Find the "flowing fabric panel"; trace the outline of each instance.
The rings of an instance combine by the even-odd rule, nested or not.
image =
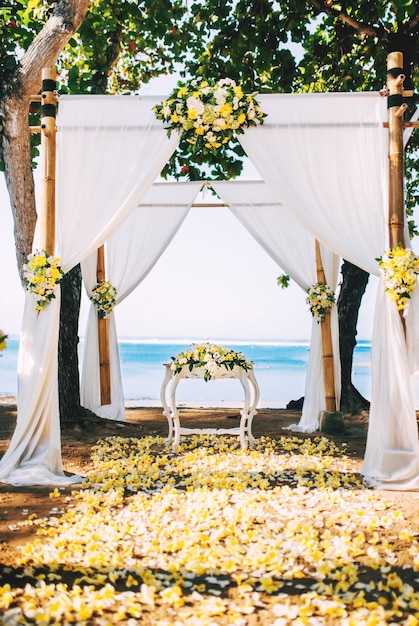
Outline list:
[[[340,94],[304,94],[259,96],[259,102],[268,116],[264,125],[259,129],[249,128],[239,139],[248,156],[263,177],[278,194],[284,204],[316,238],[341,257],[375,275],[379,274],[377,259],[388,246],[388,135],[382,124],[386,119],[386,100],[375,94]],[[418,288],[416,288],[406,317],[407,351],[392,339],[403,331],[400,316],[394,313],[395,304],[378,293],[372,347],[372,392],[367,444],[362,473],[367,484],[384,489],[419,489],[419,447],[416,418],[409,373],[419,362]],[[393,371],[405,373],[394,378]],[[387,397],[390,389],[392,394],[392,401]]]
[[[260,105],[268,116],[262,126],[249,128],[238,139],[262,177],[278,194],[282,202],[306,227],[315,237],[338,255],[371,273],[379,274],[375,259],[383,253],[383,236],[386,231],[387,181],[385,174],[387,166],[387,132],[382,123],[385,118],[386,100],[375,93],[330,94],[287,94],[259,96]]]
[[[278,265],[306,292],[316,281],[316,268],[315,239],[305,227],[281,204],[276,193],[265,182],[215,182],[211,184],[223,200],[228,203],[231,211]],[[302,415],[298,424],[290,425],[291,430],[303,432],[313,432],[318,429],[320,412],[325,409],[325,396],[323,376],[321,326],[313,319],[311,332],[310,349],[305,386],[304,401]],[[340,367],[337,313],[335,305],[331,312],[332,340],[334,358],[335,392],[338,404],[340,396]],[[336,290],[339,264],[339,258],[321,245],[321,253],[327,282],[332,289]]]
[[[163,183],[154,185],[144,197],[141,203],[110,237],[106,245],[107,277],[117,290],[116,304],[122,302],[146,277],[176,234],[187,215],[194,200],[202,186],[200,182],[183,184]],[[112,312],[108,320],[111,381],[111,404],[101,406],[100,399],[99,348],[97,327],[98,323],[96,306],[92,303],[90,308],[85,338],[81,386],[81,395],[82,405],[88,408],[101,417],[119,420],[125,420],[124,398],[116,327],[115,312]],[[82,273],[87,294],[90,295],[96,282],[96,269],[97,253],[95,252],[82,262]]]
[[[130,96],[70,96],[60,98],[58,121],[58,169],[59,183],[57,191],[58,225],[60,250],[66,272],[105,242],[151,187],[178,144],[179,136],[174,132],[169,140],[162,123],[155,119],[153,108],[157,98]]]
[[[149,188],[176,147],[179,138],[175,133],[169,140],[162,124],[153,118],[152,108],[154,101],[149,98],[109,96],[67,96],[60,99],[57,123],[57,181],[56,204],[57,256],[61,256],[63,269],[68,271],[104,242],[112,232],[138,203]],[[16,429],[8,449],[0,463],[0,481],[14,485],[69,484],[82,480],[77,476],[67,476],[62,469],[58,398],[57,358],[60,290],[59,285],[55,291],[56,299],[42,312],[34,313],[35,299],[30,293],[26,298],[21,337],[18,371],[18,417]],[[34,243],[34,251],[40,243],[36,236]]]

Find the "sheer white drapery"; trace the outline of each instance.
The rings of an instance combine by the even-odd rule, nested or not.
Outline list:
[[[380,274],[376,260],[388,246],[388,166],[387,131],[383,126],[386,116],[386,100],[375,93],[351,94],[331,94],[264,95],[258,98],[262,108],[268,115],[263,126],[257,129],[249,128],[239,139],[249,158],[283,203],[307,228],[317,239],[341,257],[375,275]],[[365,483],[376,488],[395,489],[419,489],[419,448],[415,410],[409,374],[409,360],[417,364],[418,328],[417,317],[419,292],[415,289],[406,319],[408,343],[407,348],[399,341],[403,327],[393,302],[382,293],[378,294],[374,327],[372,369],[372,393],[366,453],[362,470]]]
[[[137,208],[132,211],[126,219],[107,241],[106,250],[107,277],[117,290],[116,304],[122,302],[146,277],[174,237],[187,215],[194,200],[203,185],[199,181],[186,184],[168,183],[155,184],[146,194]],[[81,385],[81,401],[83,405],[101,417],[119,420],[125,420],[124,398],[116,328],[115,312],[112,312],[108,319],[111,390],[111,404],[101,405],[100,394],[99,354],[96,305],[91,303],[85,337]],[[95,252],[82,262],[83,279],[87,294],[90,295],[96,282],[96,273],[97,253]]]
[[[64,271],[68,271],[106,241],[112,232],[138,203],[154,181],[176,147],[179,137],[175,132],[169,140],[162,124],[156,120],[152,108],[156,98],[105,96],[68,96],[60,99],[57,123],[57,256],[61,256]],[[35,301],[30,293],[26,297],[22,327],[18,369],[18,416],[16,428],[8,449],[0,462],[0,481],[15,485],[56,484],[69,484],[82,480],[76,476],[66,476],[62,468],[58,402],[57,355],[60,291],[57,286],[55,300],[41,313],[34,313]],[[35,238],[34,250],[40,241]]]
[[[215,182],[211,184],[235,216],[278,265],[306,292],[316,281],[316,268],[315,239],[309,232],[278,200],[278,195],[264,182]],[[325,397],[323,375],[321,327],[313,318],[302,415],[299,423],[289,427],[293,430],[303,432],[313,432],[318,429],[320,412],[325,409]],[[335,391],[338,404],[340,395],[340,367],[337,313],[335,305],[331,312],[332,340],[334,359]],[[332,289],[336,290],[339,266],[339,258],[321,245],[321,254],[327,282]]]

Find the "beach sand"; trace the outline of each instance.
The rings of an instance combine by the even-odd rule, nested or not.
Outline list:
[[[131,408],[126,410],[126,422],[117,422],[95,418],[81,418],[80,423],[74,429],[62,431],[62,449],[63,467],[66,472],[87,476],[93,468],[91,457],[92,448],[99,439],[112,436],[133,437],[141,437],[151,435],[167,436],[167,421],[160,408]],[[6,566],[15,567],[19,552],[17,548],[35,540],[36,536],[36,527],[32,526],[19,525],[29,514],[38,517],[48,517],[54,504],[49,495],[53,487],[31,487],[19,488],[0,483],[0,570]],[[253,433],[256,438],[263,435],[275,438],[283,436],[314,437],[319,435],[298,434],[283,430],[283,428],[299,421],[300,412],[280,409],[260,409],[254,419],[253,426]],[[368,411],[358,415],[344,415],[345,429],[341,435],[326,435],[339,444],[346,443],[349,456],[355,460],[359,472],[361,467],[365,447],[368,422]],[[239,416],[238,409],[203,408],[205,409],[188,408],[181,411],[183,426],[227,428],[237,425]],[[407,525],[417,529],[417,515],[419,500],[419,494],[406,492],[380,492],[391,504],[401,510]],[[0,406],[0,457],[6,451],[10,438],[14,431],[16,418],[16,404],[2,402]],[[406,555],[399,553],[398,565],[402,565],[409,557],[406,550]],[[75,486],[64,489],[71,493]]]

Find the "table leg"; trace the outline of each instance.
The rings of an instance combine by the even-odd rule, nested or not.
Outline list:
[[[168,421],[168,425],[169,429],[168,436],[166,439],[166,445],[169,445],[171,443],[173,436],[173,427],[172,412],[168,404],[166,395],[167,391],[167,387],[172,379],[173,374],[171,368],[170,370],[170,365],[165,365],[165,374],[160,393],[160,396],[163,408],[163,415],[165,415]]]

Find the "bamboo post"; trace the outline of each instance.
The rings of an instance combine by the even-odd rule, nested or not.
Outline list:
[[[43,68],[42,73],[41,116],[41,169],[42,191],[41,209],[39,218],[40,222],[40,236],[41,248],[45,250],[49,255],[54,255],[55,251],[55,187],[56,157],[56,106],[57,102],[56,89],[56,73],[55,68]]]
[[[325,393],[325,403],[327,412],[334,412],[337,410],[336,399],[334,369],[334,360],[332,340],[330,313],[328,310],[325,315],[324,321],[320,322],[321,328],[322,350],[322,355],[323,373]],[[321,255],[320,246],[319,242],[315,239],[316,267],[317,281],[327,285]]]
[[[405,244],[404,181],[404,177],[403,114],[407,107],[403,102],[403,84],[405,77],[403,70],[403,54],[399,52],[391,52],[387,58],[387,85],[388,97],[389,161],[389,239],[390,247],[393,248],[400,244],[403,248]]]
[[[109,337],[108,320],[98,317],[97,324],[99,347],[99,366],[100,388],[100,402],[101,406],[111,403],[111,364],[109,354]],[[105,246],[100,246],[97,251],[96,276],[97,281],[106,280],[105,267]]]
[[[99,356],[100,388],[101,402],[101,406],[107,405],[111,404],[111,392],[110,369],[109,339],[108,324],[108,320],[98,317],[98,334]],[[105,266],[105,252],[103,244],[97,251],[97,282],[99,282],[106,279]]]
[[[323,371],[323,377],[325,397],[325,410],[320,413],[320,431],[328,433],[338,433],[344,430],[343,414],[337,408],[334,368],[334,359],[332,339],[330,311],[326,311],[324,321],[320,321],[321,329],[322,359]],[[326,284],[326,279],[321,256],[320,243],[315,239],[316,271],[317,281]]]

